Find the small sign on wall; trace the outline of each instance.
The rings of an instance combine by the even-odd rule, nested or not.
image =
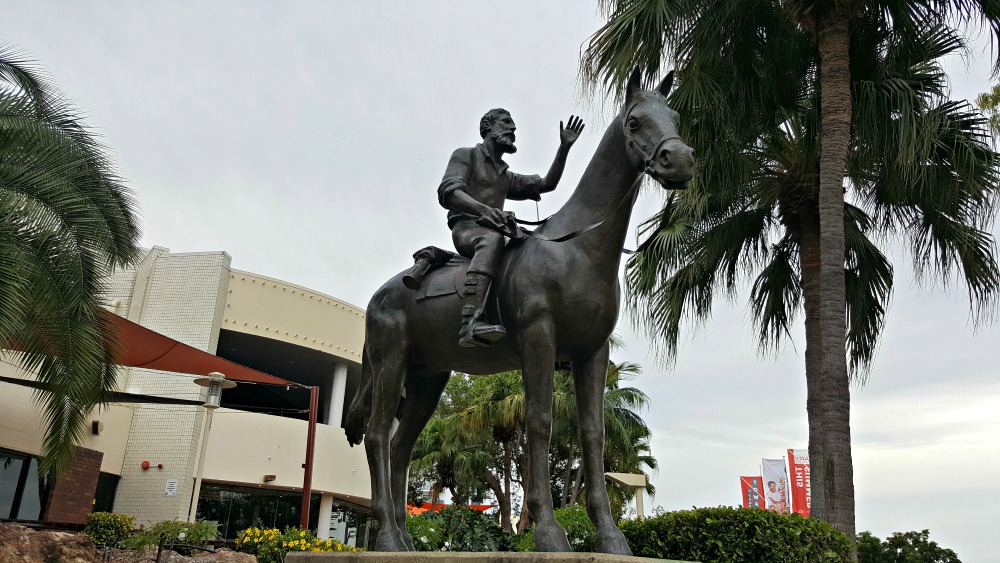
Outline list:
[[[167,479],[165,487],[165,496],[175,496],[177,491],[178,485],[178,479]]]

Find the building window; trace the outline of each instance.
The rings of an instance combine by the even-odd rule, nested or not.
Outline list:
[[[298,527],[300,522],[302,494],[292,491],[232,486],[209,483],[203,483],[200,493],[196,518],[218,522],[220,526],[220,534],[226,539],[234,540],[239,532],[253,526],[278,529],[283,530],[287,527]],[[311,501],[309,521],[310,527],[314,527],[318,519],[320,495],[314,494]]]
[[[37,521],[41,519],[47,492],[47,481],[38,470],[38,459],[33,456],[7,450],[0,450],[0,518],[7,518],[15,520]]]

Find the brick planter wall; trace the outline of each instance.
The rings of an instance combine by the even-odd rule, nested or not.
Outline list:
[[[94,499],[104,453],[103,452],[77,447],[73,461],[63,474],[58,477],[48,496],[43,518],[45,522],[60,523],[85,524],[88,515],[92,512]]]

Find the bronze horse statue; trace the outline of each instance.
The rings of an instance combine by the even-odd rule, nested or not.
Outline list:
[[[604,433],[603,398],[609,361],[609,338],[618,320],[620,288],[617,275],[627,229],[643,172],[667,189],[681,189],[693,177],[693,151],[677,136],[678,114],[668,107],[666,97],[672,84],[672,73],[653,91],[643,91],[638,68],[629,79],[623,109],[609,127],[570,200],[532,235],[507,245],[491,294],[488,310],[509,329],[509,336],[487,348],[464,348],[457,345],[462,299],[454,281],[463,279],[467,260],[459,258],[427,275],[419,292],[405,287],[402,272],[378,289],[368,305],[361,385],[354,397],[344,424],[349,442],[357,445],[364,436],[372,483],[372,509],[380,525],[374,551],[413,550],[405,525],[406,473],[416,439],[432,415],[452,371],[481,375],[521,369],[525,388],[527,445],[526,501],[535,525],[535,543],[538,551],[571,551],[565,532],[554,518],[548,471],[552,415],[554,369],[557,362],[571,362],[576,395],[584,477],[588,487],[587,510],[597,529],[597,550],[608,553],[631,554],[627,542],[611,517],[603,466]],[[395,434],[390,436],[394,416],[400,420]],[[580,235],[567,240],[561,235],[576,231]]]

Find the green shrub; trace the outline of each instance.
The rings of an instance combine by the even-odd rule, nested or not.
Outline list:
[[[94,512],[89,515],[83,533],[91,538],[95,545],[114,547],[119,547],[124,540],[128,538],[135,526],[135,518],[131,515],[103,512]]]
[[[165,544],[178,544],[203,545],[218,536],[218,523],[203,520],[193,524],[175,520],[159,522],[147,529],[142,529],[132,535],[121,544],[128,549],[140,549],[157,546],[162,536]],[[184,539],[180,538],[180,533],[184,533]]]
[[[589,518],[585,508],[577,503],[567,507],[554,510],[555,518],[565,530],[572,550],[576,552],[594,552],[596,548],[596,528]],[[534,534],[534,527],[527,531],[514,537],[512,542],[515,550],[520,551],[535,551]]]
[[[935,542],[929,540],[929,529],[918,532],[914,531],[902,533],[894,533],[884,541],[866,531],[859,534],[857,540],[858,563],[962,563],[953,550],[941,547]]]
[[[449,506],[436,513],[428,511],[421,515],[407,518],[407,529],[414,541],[414,546],[417,550],[428,551],[461,551],[465,552],[508,551],[510,547],[510,539],[493,519],[480,511],[461,506]]]
[[[413,540],[414,548],[418,551],[436,551],[440,550],[442,543],[443,524],[439,518],[432,518],[420,515],[408,515],[406,521],[407,530]]]
[[[290,526],[283,532],[275,528],[262,528],[252,527],[239,532],[237,543],[239,551],[255,555],[259,563],[282,563],[286,554],[291,551],[330,552],[355,552],[364,550],[343,544],[336,540],[332,539],[323,540],[315,537],[312,531]]]
[[[620,526],[634,554],[639,556],[698,561],[705,563],[761,563],[793,561],[799,563],[850,563],[851,542],[849,537],[822,521],[755,509],[719,507],[665,513],[654,517],[622,522]]]

